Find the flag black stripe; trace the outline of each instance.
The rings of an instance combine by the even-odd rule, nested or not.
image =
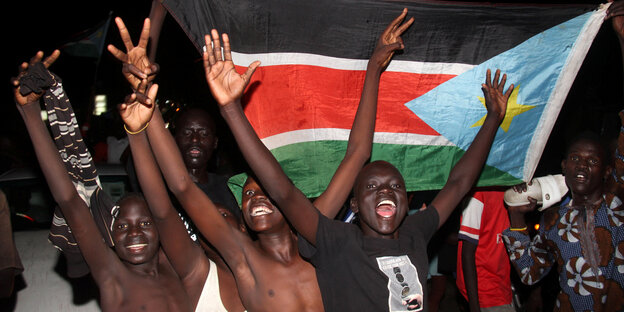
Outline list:
[[[352,1],[346,0],[328,1],[252,0],[164,0],[164,4],[199,49],[203,46],[203,34],[215,28],[230,35],[233,50],[243,53],[293,52],[317,54],[334,57],[357,59],[368,59],[383,28],[406,7],[409,11],[408,17],[415,17],[415,22],[403,37],[407,49],[393,58],[397,60],[477,64],[513,47],[538,33],[596,8],[596,5],[534,5],[530,6],[445,3],[381,1]]]

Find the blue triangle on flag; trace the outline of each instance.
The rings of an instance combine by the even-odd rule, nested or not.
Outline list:
[[[454,144],[464,150],[468,148],[480,128],[474,125],[487,114],[486,108],[478,98],[484,96],[480,86],[484,83],[488,67],[492,72],[492,79],[497,68],[508,75],[505,91],[512,82],[518,89],[516,102],[521,105],[534,107],[519,114],[513,118],[506,132],[500,126],[486,163],[506,172],[519,179],[523,179],[523,168],[529,145],[535,135],[549,135],[549,129],[547,133],[536,133],[541,115],[553,94],[563,68],[568,64],[568,57],[592,12],[588,12],[551,28],[534,36],[515,47],[500,54],[449,80],[421,96],[406,103],[407,107],[431,127]]]

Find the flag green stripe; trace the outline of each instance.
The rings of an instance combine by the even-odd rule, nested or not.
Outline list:
[[[397,167],[404,177],[407,191],[433,190],[442,188],[452,167],[463,155],[464,151],[457,147],[451,146],[429,146],[386,144],[373,144],[371,160],[385,160]],[[343,157],[347,146],[347,141],[315,141],[293,144],[273,149],[272,153],[280,163],[283,169],[301,191],[309,197],[315,197],[321,194],[325,189]],[[485,166],[478,182],[477,186],[512,185],[519,184],[521,180],[493,167]],[[241,174],[231,178],[229,182],[230,188],[239,202],[246,175]]]

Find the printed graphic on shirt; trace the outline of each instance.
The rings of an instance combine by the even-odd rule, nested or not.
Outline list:
[[[411,262],[408,256],[404,255],[402,256],[396,256],[378,257],[377,260],[379,268],[389,279],[388,285],[389,293],[389,297],[388,301],[389,307],[389,311],[421,311],[423,308],[423,289],[418,277],[416,268]]]

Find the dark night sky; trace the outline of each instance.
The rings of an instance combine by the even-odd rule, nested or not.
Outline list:
[[[107,17],[109,11],[113,11],[113,15],[122,17],[131,31],[133,38],[137,38],[143,19],[148,16],[152,0],[110,1],[71,1],[21,1],[11,4],[12,9],[3,9],[5,60],[2,64],[2,73],[6,80],[3,96],[5,100],[1,110],[0,149],[5,150],[6,137],[13,139],[16,145],[24,150],[24,159],[31,159],[32,148],[20,117],[14,107],[9,80],[17,71],[18,64],[28,59],[38,50],[48,53],[68,40],[75,34],[93,26]],[[620,129],[617,113],[622,108],[622,68],[620,51],[608,21],[599,33],[569,94],[548,144],[537,174],[553,173],[559,171],[560,152],[569,136],[588,126],[595,131],[610,135]],[[187,103],[207,102],[211,99],[204,80],[198,53],[177,24],[168,16],[162,29],[157,58],[162,70],[158,77],[161,88],[159,94],[160,99],[170,99]],[[120,73],[121,65],[105,50],[96,71],[95,63],[89,60],[63,55],[51,69],[63,78],[65,88],[77,114],[79,123],[85,122],[84,108],[90,101],[92,92],[109,94],[109,103],[118,103],[129,90]],[[116,27],[112,22],[106,41],[122,48]],[[121,126],[109,125],[113,129],[123,131]],[[564,4],[567,1],[543,1]],[[110,121],[119,120],[113,114]],[[601,3],[589,0],[582,3]]]

